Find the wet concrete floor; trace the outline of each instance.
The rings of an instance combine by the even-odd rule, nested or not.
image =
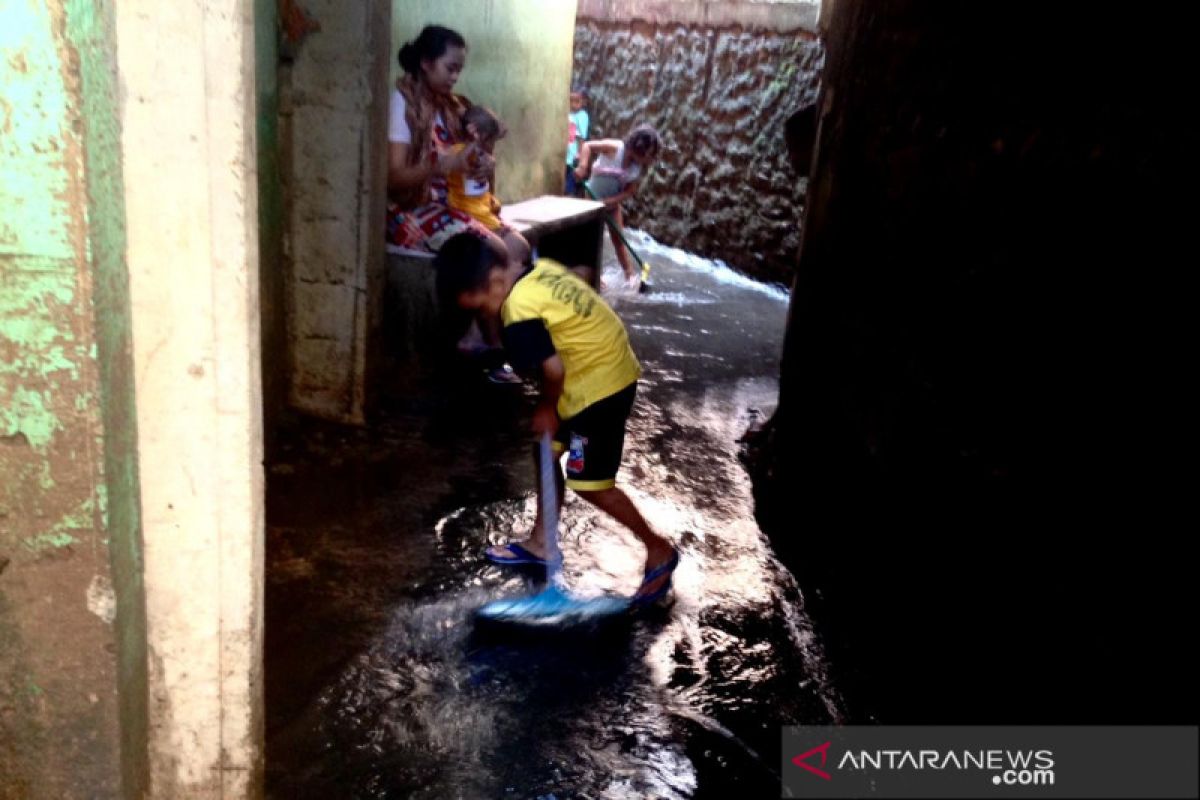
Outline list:
[[[269,464],[266,670],[268,795],[279,798],[638,798],[779,797],[779,726],[843,718],[795,580],[778,563],[754,520],[749,480],[737,459],[739,435],[774,405],[787,302],[784,294],[712,269],[714,265],[645,243],[654,264],[652,293],[641,295],[625,289],[609,260],[606,295],[624,320],[645,371],[629,427],[620,481],[653,525],[682,549],[673,607],[596,629],[530,637],[480,629],[471,612],[489,599],[535,590],[540,576],[492,565],[482,557],[487,544],[525,537],[532,522],[534,475],[527,428],[533,390],[487,384],[478,373],[399,373],[380,417],[361,430],[296,419],[282,432]],[[567,581],[579,594],[632,593],[639,582],[643,553],[636,539],[568,493],[561,533]]]

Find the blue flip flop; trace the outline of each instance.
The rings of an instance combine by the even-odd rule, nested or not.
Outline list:
[[[510,557],[506,557],[494,554],[491,547],[485,551],[485,558],[494,563],[504,565],[535,565],[546,566],[547,562],[544,558],[540,558],[516,542],[510,542],[504,545],[496,545],[492,547],[507,547],[514,555]]]
[[[640,609],[654,605],[664,598],[672,588],[672,576],[668,578],[656,591],[649,594],[640,596],[635,595],[630,601],[630,609]],[[671,558],[658,566],[646,571],[642,584],[643,587],[653,582],[664,575],[671,576],[681,560],[679,550],[675,549]]]

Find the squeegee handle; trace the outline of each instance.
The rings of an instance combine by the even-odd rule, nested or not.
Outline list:
[[[538,456],[540,499],[543,525],[547,550],[548,578],[554,580],[561,569],[561,557],[558,544],[558,526],[557,483],[556,474],[558,467],[553,451],[550,433],[544,433],[538,442]]]
[[[622,230],[616,223],[611,214],[605,209],[604,214],[605,222],[621,241],[625,246],[627,251],[633,256],[635,260],[641,268],[641,276],[643,281],[648,280],[650,268],[649,263],[644,261],[629,243]],[[586,182],[583,185],[589,196],[594,200],[599,202],[603,202],[595,193]]]

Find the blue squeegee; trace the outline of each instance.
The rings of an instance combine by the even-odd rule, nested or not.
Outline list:
[[[547,545],[547,584],[545,589],[531,596],[491,601],[476,611],[478,617],[489,622],[536,627],[566,627],[594,623],[630,610],[629,598],[610,596],[591,598],[577,598],[568,593],[562,578],[562,559],[557,540],[558,527],[557,512],[556,461],[552,453],[550,436],[546,433],[539,442],[539,460],[540,500]]]

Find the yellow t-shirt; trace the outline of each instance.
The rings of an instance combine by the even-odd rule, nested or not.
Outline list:
[[[560,264],[550,259],[540,258],[532,269],[515,283],[501,309],[506,347],[513,362],[522,367],[534,367],[556,352],[562,358],[565,374],[563,391],[558,404],[558,414],[563,419],[569,419],[587,407],[622,390],[638,379],[642,370],[631,348],[625,328],[618,316],[591,287]]]
[[[489,182],[470,179],[459,173],[453,173],[447,177],[448,193],[448,203],[451,208],[468,214],[493,231],[501,227],[502,223],[498,216],[501,205],[491,192]],[[455,144],[450,151],[456,154],[466,148],[465,144]]]

